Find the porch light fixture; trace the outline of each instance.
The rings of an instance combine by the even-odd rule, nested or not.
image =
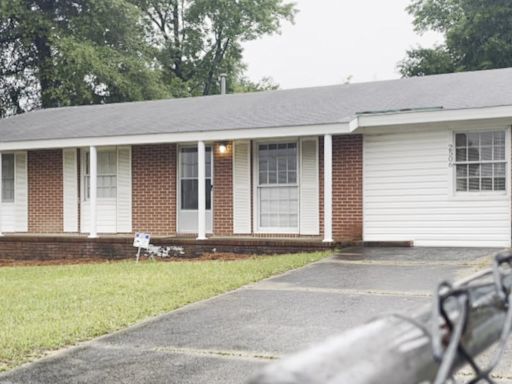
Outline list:
[[[218,149],[219,153],[223,154],[227,152],[227,144],[226,142],[223,142],[219,143]]]

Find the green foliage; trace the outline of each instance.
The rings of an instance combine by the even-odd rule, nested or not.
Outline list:
[[[429,30],[440,32],[445,36],[445,44],[431,49],[419,48],[408,51],[406,59],[399,64],[399,68],[403,76],[414,76],[450,72],[512,67],[512,1],[504,0],[415,0],[407,9],[414,17],[414,24],[417,31],[422,32]]]
[[[41,356],[46,351],[77,343],[124,327],[149,317],[170,311],[196,301],[202,300],[282,272],[299,267],[325,257],[326,253],[313,253],[267,257],[259,257],[240,261],[170,262],[144,262],[137,264],[133,261],[99,264],[57,266],[0,268],[0,301],[2,305],[0,316],[0,372]]]
[[[221,72],[228,73],[230,90],[259,89],[248,86],[243,77],[242,42],[278,32],[283,21],[293,21],[295,10],[293,4],[278,0],[0,0],[0,116],[24,112],[33,108],[156,99],[170,96],[179,97],[219,93],[218,78]]]
[[[17,113],[36,107],[50,107],[165,97],[169,92],[161,85],[159,68],[155,64],[144,38],[144,30],[138,9],[125,0],[75,0],[71,1],[37,0],[0,0],[0,82],[2,86],[0,93],[0,114]]]
[[[173,82],[173,92],[174,96],[191,95],[206,95],[219,93],[218,78],[223,71],[229,75],[228,84],[232,89],[244,87],[243,73],[245,68],[242,62],[242,42],[252,40],[264,35],[279,32],[282,21],[292,21],[296,11],[292,3],[286,3],[282,0],[131,0],[143,10],[153,45],[159,52],[159,60],[167,74],[167,78]]]

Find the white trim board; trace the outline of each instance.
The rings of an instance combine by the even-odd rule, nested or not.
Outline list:
[[[332,134],[346,134],[350,133],[348,123],[331,124],[281,127],[211,131],[183,132],[174,133],[156,134],[127,135],[121,136],[59,139],[37,140],[32,141],[0,142],[0,151],[58,148],[99,146],[111,146],[134,145],[168,143],[182,143],[202,141],[226,141],[250,139],[279,138],[286,138],[290,137]]]

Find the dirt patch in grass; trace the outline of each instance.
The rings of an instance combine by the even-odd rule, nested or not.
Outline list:
[[[0,267],[27,266],[63,265],[91,264],[112,263],[129,260],[130,259],[114,260],[108,260],[101,258],[81,258],[79,259],[62,259],[40,260],[24,260],[0,259]],[[224,261],[243,260],[253,258],[254,255],[227,253],[222,253],[205,253],[197,257],[183,257],[155,258],[156,261],[161,262],[192,262],[218,260]],[[154,262],[147,257],[141,257],[141,262]]]

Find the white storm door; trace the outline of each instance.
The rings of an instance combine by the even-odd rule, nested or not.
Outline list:
[[[198,233],[198,155],[197,146],[182,146],[179,148],[178,163],[178,233]],[[206,194],[206,233],[212,233],[212,205],[213,201],[212,197],[213,181],[212,183],[213,167],[213,155],[211,146],[206,146],[205,166]]]

